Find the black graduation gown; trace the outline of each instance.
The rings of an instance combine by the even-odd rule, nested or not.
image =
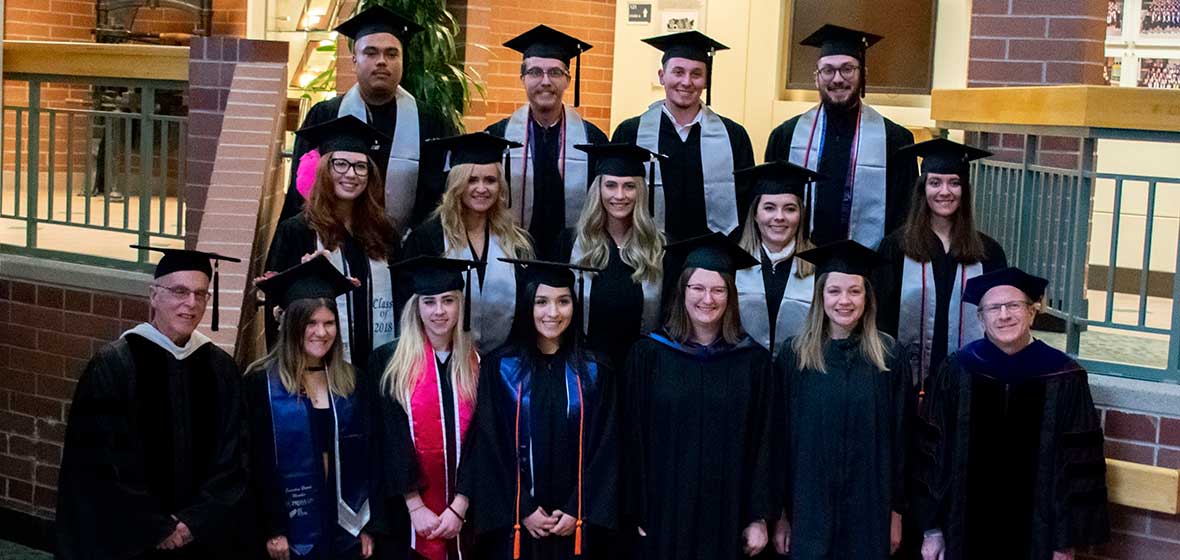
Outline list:
[[[627,538],[635,538],[632,557],[647,560],[736,560],[744,557],[742,532],[752,521],[777,519],[779,506],[771,488],[771,411],[774,386],[769,353],[747,336],[737,346],[718,342],[707,350],[669,342],[658,332],[634,344],[623,373],[624,441],[624,519],[619,528]],[[636,527],[642,527],[648,536],[638,538]]]
[[[589,294],[589,321],[586,336],[587,346],[605,356],[614,368],[622,367],[631,347],[642,335],[643,305],[643,288],[630,277],[635,270],[622,260],[618,248],[612,243],[608,243],[610,254],[606,269],[595,276]],[[569,262],[577,235],[573,228],[568,228],[562,233],[558,258],[559,262]]]
[[[361,281],[361,285],[350,293],[351,311],[349,315],[355,319],[349,326],[351,356],[346,357],[357,369],[363,369],[372,350],[373,327],[370,317],[372,305],[370,301],[371,269],[369,258],[360,243],[350,235],[344,239],[340,248],[351,275]],[[300,263],[303,256],[316,251],[316,235],[308,223],[304,215],[300,213],[280,223],[277,228],[267,256],[266,270],[280,272]],[[268,303],[266,316],[267,324],[268,346],[273,345],[277,334],[277,326],[271,307]],[[386,264],[398,261],[395,239],[386,240]],[[394,293],[386,294],[372,294],[372,296],[394,299]],[[395,287],[391,276],[391,288]]]
[[[289,518],[279,474],[276,467],[275,441],[266,368],[259,367],[248,372],[243,381],[243,390],[247,411],[246,425],[250,435],[250,482],[256,509],[256,530],[249,547],[257,559],[269,558],[265,546],[266,541],[275,536],[287,536]],[[322,509],[323,530],[325,535],[336,535],[337,505],[334,436],[330,409],[319,410],[312,408],[310,399],[304,399],[310,414],[312,447],[315,458],[327,455],[328,470],[324,474],[325,483],[318,501]],[[363,371],[354,369],[357,373],[355,392],[358,425],[366,427],[365,434],[367,438],[373,406],[372,396],[375,390],[373,383]],[[359,540],[352,546],[345,546],[328,537],[327,545],[332,549],[315,558],[319,560],[352,560],[360,558]],[[380,518],[382,511],[373,507],[377,490],[370,475],[370,520],[364,531],[369,532],[386,524],[385,520]],[[369,443],[370,473],[373,454],[377,447],[371,437]]]
[[[811,240],[818,246],[848,238],[848,203],[844,200],[849,172],[851,148],[856,126],[855,113],[849,116],[830,112],[822,152],[817,171],[827,178],[817,183],[815,204],[810,207],[814,225],[811,232]],[[907,129],[885,118],[887,165],[884,235],[888,235],[903,224],[911,192],[918,176],[917,163],[912,157],[904,160],[894,158],[896,150],[914,143],[913,134]],[[791,142],[799,116],[795,116],[775,128],[770,134],[765,154],[765,161],[789,160]]]
[[[828,341],[823,351],[827,373],[812,369],[800,369],[792,338],[783,344],[774,365],[780,381],[778,403],[782,407],[777,432],[781,434],[781,495],[791,527],[790,558],[798,560],[880,559],[889,558],[891,512],[906,514],[905,458],[909,415],[907,411],[908,359],[891,338],[885,336],[888,372],[881,372],[860,354],[861,335],[854,335],[846,339]]]
[[[555,509],[573,516],[577,516],[578,446],[578,416],[569,414],[565,370],[568,357],[564,350],[548,357],[532,351],[531,385],[523,389],[530,402],[529,443],[520,442],[524,458],[520,466],[526,477],[531,471],[532,489],[520,489],[521,541],[520,558],[527,560],[574,559],[574,535],[533,539],[522,521],[539,507],[551,515]],[[472,450],[460,466],[459,491],[470,498],[469,523],[473,524],[479,550],[475,557],[487,560],[512,558],[516,481],[516,398],[501,372],[502,360],[521,354],[511,345],[482,361],[476,410],[469,433]],[[609,546],[609,531],[617,526],[617,484],[619,457],[616,433],[614,379],[610,368],[587,353],[584,359],[598,364],[597,385],[582,372],[585,419],[583,442],[583,559],[607,558],[604,548]]]
[[[68,559],[236,558],[238,532],[244,519],[239,507],[248,484],[240,433],[242,405],[239,370],[230,356],[210,342],[184,360],[177,360],[171,353],[138,334],[130,334],[102,347],[89,362],[78,383],[70,411],[60,472],[56,526],[56,558]],[[187,525],[196,540],[176,552],[156,551],[155,547],[176,528],[175,516]]]
[[[382,551],[381,558],[405,558],[410,548],[410,534],[412,526],[405,503],[405,494],[421,490],[416,448],[410,431],[408,416],[403,406],[387,394],[380,386],[380,380],[399,343],[395,340],[374,350],[369,363],[369,378],[375,381],[378,420],[372,424],[372,436],[380,441],[380,456],[378,461],[380,497],[374,497],[374,503],[379,499],[382,503],[388,530],[382,545],[389,550]],[[449,358],[442,367],[438,367],[440,399],[447,434],[455,434],[458,414],[453,405],[454,386],[451,380],[450,367],[452,362]],[[453,458],[465,455],[470,447],[464,447],[461,454],[457,454],[454,439],[448,439],[447,456],[447,474],[452,491],[451,500],[458,487],[458,464]],[[471,550],[473,533],[465,524],[459,538],[465,551]],[[448,557],[454,559],[459,557],[452,545],[448,550]]]
[[[426,107],[419,101],[418,105],[419,117],[420,164],[416,199],[409,223],[410,228],[424,221],[440,200],[445,184],[442,156],[435,150],[426,149],[424,142],[429,139],[451,136],[456,133],[453,124],[436,112]],[[393,137],[396,127],[396,102],[381,106],[370,106],[371,125],[390,139],[381,143],[380,148],[369,154],[382,171],[382,178],[390,155]],[[280,222],[298,214],[303,209],[304,199],[295,187],[296,173],[301,157],[315,146],[297,135],[293,149],[290,180],[280,217]],[[344,95],[315,103],[308,112],[303,121],[301,128],[336,120]]]
[[[661,114],[658,148],[660,152],[669,158],[659,161],[666,202],[665,231],[669,241],[677,241],[709,233],[705,201],[703,164],[701,154],[701,124],[694,124],[685,142],[681,140],[671,119],[665,114]],[[744,127],[729,118],[720,116],[730,138],[734,170],[739,170],[753,166],[755,162],[752,144]],[[641,117],[637,116],[626,120],[619,124],[612,137],[611,142],[635,143]],[[739,229],[749,206],[750,198],[740,181],[736,187],[737,214],[739,218]]]
[[[888,263],[876,269],[873,284],[878,303],[877,324],[881,331],[896,337],[898,329],[904,263],[906,256],[900,245],[901,229],[886,237],[877,250]],[[948,319],[951,294],[957,283],[955,272],[959,263],[955,256],[943,250],[942,245],[932,230],[929,234],[933,247],[937,247],[936,256],[931,262],[935,284],[937,306],[935,316],[934,335],[930,360],[930,372],[937,371],[947,353]],[[987,257],[981,262],[984,273],[1005,268],[1007,264],[1005,252],[995,240],[980,232]]]
[[[1006,558],[1017,560],[1049,560],[1055,551],[1103,543],[1110,537],[1102,433],[1099,415],[1093,404],[1085,370],[1070,357],[1038,340],[1014,355],[1007,355],[985,337],[968,345],[948,357],[930,385],[916,432],[914,507],[920,529],[941,529],[945,535],[947,560]]]
[[[538,260],[557,260],[558,252],[556,242],[566,227],[565,204],[565,188],[559,160],[562,147],[561,126],[544,127],[532,120],[529,138],[534,156],[532,166],[528,171],[533,177],[535,191],[533,209],[528,230],[532,238],[538,241],[536,251]],[[607,144],[608,139],[604,132],[589,121],[584,121],[588,144]],[[505,118],[487,127],[486,132],[499,137],[505,137],[509,119]],[[590,156],[587,163],[587,190],[594,178],[595,158]],[[511,185],[515,190],[523,185]]]

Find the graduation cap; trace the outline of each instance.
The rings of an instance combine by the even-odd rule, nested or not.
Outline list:
[[[883,36],[831,24],[825,24],[799,43],[803,45],[821,48],[820,57],[836,55],[845,55],[854,57],[863,64],[866,50],[881,40]]]
[[[1027,273],[1016,267],[1008,267],[980,275],[967,280],[963,295],[963,301],[975,305],[979,305],[984,294],[991,289],[998,286],[1012,286],[1022,291],[1033,302],[1039,301],[1043,297],[1049,281],[1045,279]]]
[[[295,133],[310,142],[319,151],[321,155],[336,151],[346,151],[360,153],[368,155],[373,146],[389,140],[387,136],[355,116],[348,115],[328,121],[302,128]]]
[[[521,147],[521,143],[509,140],[482,131],[477,132],[427,140],[426,144],[430,147],[444,152],[444,159],[447,163],[447,169],[462,164],[484,164],[503,163],[503,177],[508,188],[508,208],[512,205],[510,164],[509,159],[509,149]]]
[[[706,63],[706,81],[706,105],[711,105],[711,93],[712,61],[717,51],[728,50],[727,46],[697,31],[693,30],[643,39],[642,41],[664,52],[660,62],[665,65],[670,58],[683,58]]]
[[[817,275],[835,272],[857,275],[868,278],[875,268],[883,264],[886,260],[875,251],[853,240],[843,240],[798,253],[798,257],[815,265]]]
[[[681,271],[690,268],[696,268],[732,274],[737,270],[748,268],[760,264],[757,260],[727,236],[718,232],[711,233],[666,245],[665,252],[670,262],[681,264],[673,269]]]
[[[471,269],[481,266],[479,262],[467,260],[428,256],[417,256],[391,265],[390,270],[406,275],[410,280],[412,293],[422,296],[432,296],[456,290],[464,292],[464,320],[463,327],[465,331],[470,331],[471,299],[470,290],[464,290],[465,285],[471,285]],[[466,281],[463,279],[466,272]]]
[[[239,263],[241,259],[203,251],[145,246],[141,245],[130,245],[131,248],[159,252],[163,254],[155,269],[153,277],[157,279],[161,277],[175,272],[186,271],[195,271],[200,272],[211,278],[213,286],[213,294],[211,326],[211,330],[219,331],[219,275],[216,269],[220,261],[225,261]]]
[[[264,292],[268,301],[277,304],[282,308],[287,308],[292,302],[302,299],[316,299],[320,298],[333,299],[356,288],[351,280],[340,273],[324,255],[320,255],[257,283],[258,288]]]
[[[654,202],[655,198],[651,190],[655,184],[655,166],[657,159],[667,159],[666,155],[655,153],[631,143],[608,143],[604,144],[582,144],[573,146],[595,158],[595,164],[594,175],[608,175],[620,177],[643,177],[646,170],[649,193],[648,202],[650,216],[655,216]],[[643,167],[647,163],[647,170]]]
[[[766,163],[735,171],[735,179],[743,182],[750,187],[753,196],[767,195],[790,194],[796,195],[801,201],[805,200],[806,185],[825,178],[821,173],[785,161],[775,160]]]
[[[536,57],[554,59],[562,61],[568,69],[571,58],[576,58],[577,66],[576,73],[574,77],[574,107],[580,106],[580,57],[583,52],[590,50],[593,46],[579,39],[544,25],[539,25],[507,41],[502,45],[521,53],[523,58]]]
[[[388,33],[397,37],[404,47],[410,38],[415,34],[423,30],[422,26],[407,18],[380,5],[374,5],[364,10],[337,26],[335,31],[355,41],[365,36],[378,33]]]
[[[957,174],[963,177],[969,173],[969,162],[991,156],[992,152],[958,143],[944,138],[937,138],[903,147],[896,152],[896,157],[922,157],[921,173]]]

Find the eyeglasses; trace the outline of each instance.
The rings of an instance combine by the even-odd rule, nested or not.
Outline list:
[[[688,293],[697,298],[703,298],[707,292],[710,294],[716,299],[725,299],[728,295],[728,289],[724,286],[708,287],[698,284],[689,284],[686,288]]]
[[[365,161],[358,161],[354,162],[340,158],[331,158],[330,163],[333,171],[340,175],[345,175],[350,168],[356,176],[360,178],[368,177],[369,171],[369,164]]]
[[[992,317],[998,316],[1001,310],[1007,310],[1010,315],[1016,315],[1021,314],[1031,306],[1033,302],[1022,300],[1015,300],[1003,303],[995,304],[980,307],[980,310],[985,316]]]
[[[851,80],[856,74],[859,69],[860,71],[860,66],[848,64],[838,68],[830,66],[822,66],[814,72],[825,81],[831,81],[838,71],[844,80]]]
[[[167,292],[174,298],[181,301],[186,301],[190,296],[194,296],[196,301],[200,303],[206,302],[212,293],[207,290],[192,290],[188,288],[180,286],[166,286],[158,284],[153,284],[154,287],[161,289]]]
[[[551,68],[547,70],[535,67],[526,70],[524,74],[528,77],[535,80],[539,80],[546,76],[551,80],[555,81],[569,76],[569,72],[561,68]]]

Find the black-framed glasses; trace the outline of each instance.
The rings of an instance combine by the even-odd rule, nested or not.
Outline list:
[[[560,79],[569,77],[569,73],[567,70],[560,68],[553,68],[545,69],[534,67],[526,70],[524,73],[527,77],[537,80],[541,79],[546,76],[555,81]]]
[[[838,71],[844,80],[851,80],[860,69],[859,65],[848,64],[839,67],[827,66],[821,67],[814,72],[825,81],[829,81],[833,79]]]
[[[355,161],[355,162],[340,158],[332,158],[330,162],[332,170],[339,175],[345,175],[350,168],[356,176],[362,178],[367,177],[369,173],[369,165],[367,161]]]

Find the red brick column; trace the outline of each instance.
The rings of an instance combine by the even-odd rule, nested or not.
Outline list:
[[[972,18],[967,87],[990,87],[1071,84],[1103,84],[1106,0],[975,0],[972,5]],[[1040,164],[1068,168],[1077,167],[1079,144],[1075,139],[1046,137],[1041,139],[1038,156]],[[1023,155],[1023,138],[1018,135],[988,134],[982,140],[976,135],[969,136],[968,141],[996,152],[999,159],[1019,162]]]

